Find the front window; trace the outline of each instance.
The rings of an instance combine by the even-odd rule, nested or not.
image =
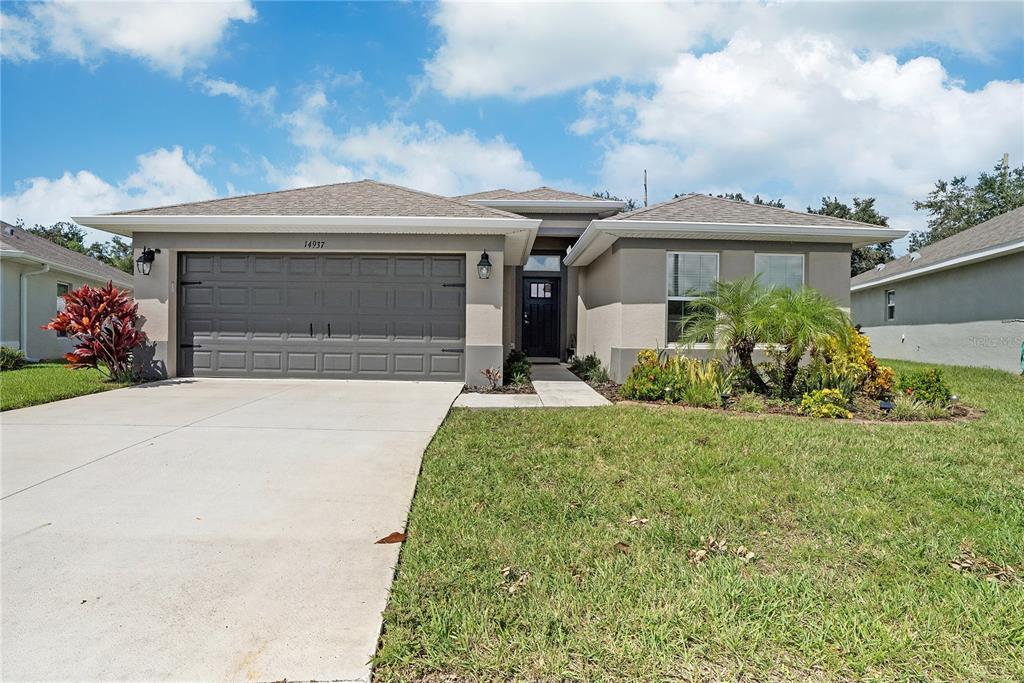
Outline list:
[[[523,268],[524,271],[559,272],[561,267],[561,257],[557,255],[530,255],[527,260]]]
[[[804,284],[804,256],[800,254],[755,254],[755,272],[760,275],[760,283],[767,287],[784,287],[796,290],[800,289]]]
[[[895,292],[894,290],[887,290],[885,293],[886,320],[894,320],[895,318],[896,307]]]
[[[710,292],[719,275],[719,257],[717,253],[671,252],[667,256],[667,339],[669,343],[678,342],[682,336],[684,320],[697,313],[695,302],[704,294]]]

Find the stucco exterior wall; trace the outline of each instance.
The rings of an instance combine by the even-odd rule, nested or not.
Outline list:
[[[1024,252],[862,290],[852,294],[852,316],[871,340],[874,353],[879,357],[994,368],[1012,371],[1020,371],[1020,346],[1024,339],[1024,323],[1001,323],[1008,319],[1024,319]],[[887,320],[885,314],[885,294],[887,290],[895,291],[896,313],[894,320]]]
[[[59,337],[54,331],[39,329],[57,314],[57,284],[61,283],[69,285],[69,289],[76,289],[87,283],[93,286],[103,286],[106,282],[81,277],[52,268],[48,272],[28,277],[28,309],[27,342],[24,349],[28,358],[33,360],[61,358],[74,348],[72,339]],[[21,313],[20,274],[40,270],[40,265],[14,262],[6,259],[0,263],[0,339],[3,346],[20,347],[20,319]]]
[[[635,362],[636,353],[643,348],[661,348],[666,346],[667,320],[667,251],[715,252],[719,254],[719,277],[723,280],[732,280],[753,275],[756,253],[791,253],[804,255],[804,283],[823,292],[843,308],[849,308],[849,245],[711,240],[621,239],[592,263],[579,269],[579,320],[580,354],[597,353],[614,381],[623,382]]]
[[[488,367],[501,367],[504,357],[504,333],[503,308],[505,293],[504,240],[499,236],[395,235],[354,235],[328,234],[315,237],[326,242],[325,248],[312,252],[318,254],[363,252],[368,253],[458,253],[466,256],[466,382],[472,385],[486,383],[480,371]],[[195,234],[177,232],[173,233],[148,233],[135,239],[136,245],[160,249],[149,276],[136,276],[135,295],[144,319],[143,328],[150,340],[150,347],[138,354],[142,368],[149,375],[170,377],[177,376],[177,266],[179,253],[201,251],[311,253],[303,245],[310,236],[295,234],[247,234],[209,233]],[[479,280],[475,265],[486,248],[493,266],[490,280]]]

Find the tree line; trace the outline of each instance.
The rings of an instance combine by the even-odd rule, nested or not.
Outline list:
[[[39,236],[69,250],[89,256],[129,274],[133,273],[134,265],[131,242],[116,236],[106,242],[94,242],[86,247],[85,242],[87,235],[82,227],[70,221],[60,221],[50,226],[36,225],[30,228],[24,228],[24,221],[19,219],[17,225],[25,229],[32,234]]]

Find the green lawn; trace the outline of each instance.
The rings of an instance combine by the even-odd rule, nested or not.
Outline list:
[[[32,364],[17,370],[0,372],[0,412],[123,387],[127,384],[109,382],[101,371],[90,369],[72,370],[61,361]]]
[[[739,417],[697,410],[635,406],[537,411],[453,411],[427,450],[375,666],[380,680],[800,680],[1024,680],[1024,583],[999,583],[949,567],[964,545],[1002,565],[1024,566],[1024,379],[995,371],[946,368],[946,377],[963,400],[988,411],[977,421],[934,424],[859,424],[778,416]],[[749,564],[731,554],[713,555],[697,566],[687,556],[709,534],[757,554]],[[511,565],[514,578],[529,573],[513,593],[501,571]],[[643,527],[627,523],[632,516],[650,519]],[[893,362],[898,371],[914,364]]]

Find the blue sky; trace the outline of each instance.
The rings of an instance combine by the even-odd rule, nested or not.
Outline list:
[[[239,3],[195,5],[3,4],[0,164],[3,220],[47,223],[82,214],[370,177],[450,195],[502,186],[524,189],[544,183],[584,192],[607,189],[622,196],[640,197],[643,168],[651,175],[652,202],[683,191],[762,193],[801,210],[825,194],[873,196],[898,227],[921,228],[925,219],[909,207],[938,177],[978,173],[1008,151],[1015,165],[1024,161],[1024,6],[1019,3],[868,3],[667,5],[340,3]]]

